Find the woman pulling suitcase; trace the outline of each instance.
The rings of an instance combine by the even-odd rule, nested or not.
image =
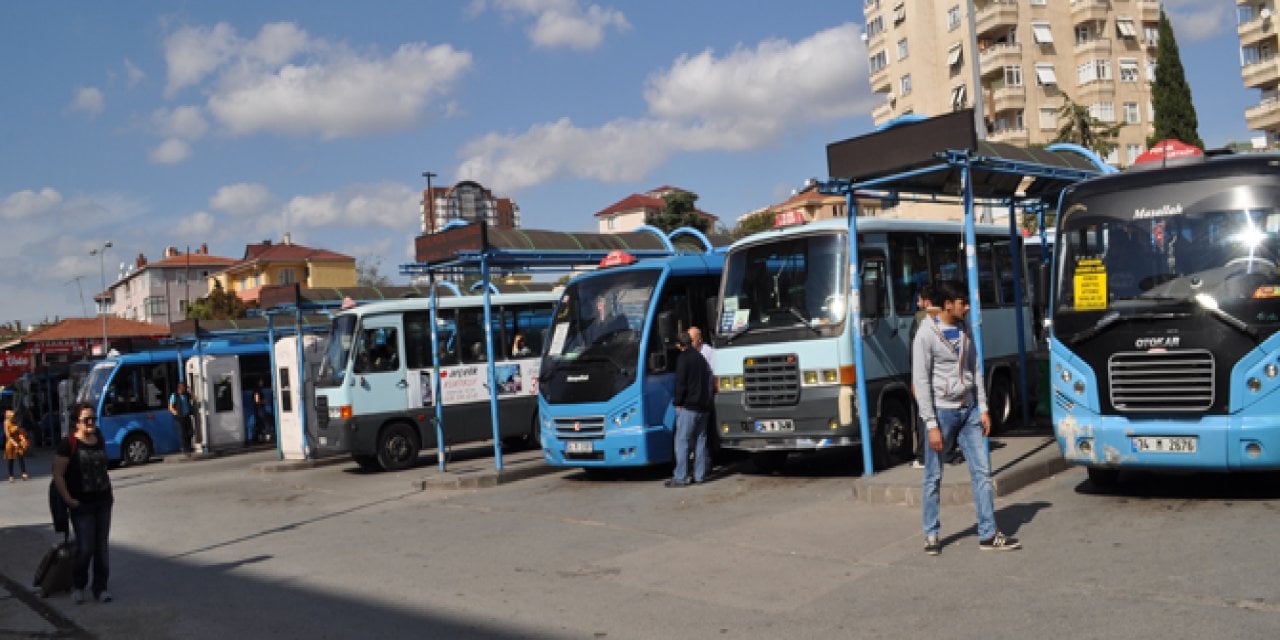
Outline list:
[[[84,601],[84,590],[89,584],[90,565],[93,569],[92,594],[99,602],[112,602],[112,596],[107,589],[109,574],[108,545],[113,499],[108,470],[108,460],[103,440],[97,429],[95,411],[90,405],[81,403],[74,406],[75,430],[71,436],[59,442],[55,450],[53,469],[53,480],[58,493],[68,506],[76,543],[72,598],[77,605]]]

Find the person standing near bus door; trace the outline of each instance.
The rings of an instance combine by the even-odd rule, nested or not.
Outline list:
[[[274,427],[272,423],[269,405],[269,393],[266,378],[259,380],[258,388],[253,393],[255,428],[254,441],[262,443],[272,442],[274,435]]]
[[[108,472],[108,459],[103,439],[97,428],[94,408],[86,403],[76,404],[74,414],[77,418],[75,431],[56,445],[52,472],[54,487],[68,507],[76,543],[72,575],[72,601],[77,604],[85,602],[84,589],[90,585],[89,576],[91,565],[93,572],[91,590],[95,599],[106,604],[114,599],[107,589],[109,576],[108,542],[114,498]]]
[[[917,310],[915,314],[913,324],[910,330],[908,344],[913,346],[915,337],[921,326],[935,317],[940,310],[932,301],[932,286],[926,282],[919,287],[916,300]],[[923,451],[927,436],[924,421],[917,416],[916,440],[914,450],[915,458],[910,466],[915,469],[924,469],[924,456]],[[912,389],[913,399],[915,396],[916,390],[913,384]]]
[[[664,486],[674,488],[689,485],[688,472],[689,448],[693,445],[695,458],[692,481],[696,484],[704,483],[708,467],[707,432],[707,421],[712,403],[710,391],[710,370],[703,356],[692,348],[692,340],[688,332],[681,332],[677,338],[677,347],[680,353],[677,359],[673,404],[676,411],[676,428],[674,446],[675,466],[673,477],[665,482]]]
[[[183,454],[190,454],[192,449],[193,430],[191,412],[192,407],[191,398],[185,382],[179,381],[174,392],[169,399],[169,411],[174,417],[178,427],[180,449]]]
[[[1021,546],[1018,540],[999,532],[994,517],[994,493],[991,479],[990,458],[984,439],[989,434],[991,423],[984,390],[978,373],[976,348],[964,325],[964,319],[969,309],[967,292],[962,284],[954,281],[944,281],[936,284],[932,301],[942,310],[915,335],[912,351],[912,383],[917,392],[920,418],[925,422],[929,445],[925,452],[922,520],[926,540],[925,553],[937,556],[941,550],[939,539],[940,488],[943,470],[940,453],[953,441],[958,441],[968,463],[975,506],[980,550],[1016,550]]]
[[[702,355],[710,369],[714,371],[714,349],[704,341],[700,327],[692,326],[687,330],[692,341],[691,346]]]

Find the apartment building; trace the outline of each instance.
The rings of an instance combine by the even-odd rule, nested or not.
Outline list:
[[[986,140],[1025,145],[1051,143],[1060,128],[1059,113],[1066,96],[1104,122],[1122,123],[1115,150],[1106,160],[1125,167],[1144,151],[1146,139],[1153,129],[1150,82],[1154,80],[1159,8],[1157,0],[864,0],[865,31],[871,87],[885,99],[872,113],[877,126],[909,112],[933,116],[968,107],[978,108],[983,115]],[[1274,89],[1277,75],[1273,66],[1271,85]]]
[[[1244,84],[1247,88],[1258,89],[1260,96],[1259,102],[1244,111],[1248,128],[1265,133],[1265,144],[1270,147],[1280,143],[1280,102],[1278,92],[1280,81],[1280,60],[1276,56],[1278,43],[1274,0],[1237,0],[1238,35],[1240,40],[1241,71]]]
[[[470,222],[483,221],[491,227],[509,229],[520,227],[520,209],[514,201],[508,198],[498,198],[488,189],[475,181],[461,181],[450,187],[429,187],[423,191],[423,198],[421,202],[421,230],[423,234],[432,234],[444,229],[446,225],[454,221]]]
[[[183,252],[172,246],[165,249],[162,259],[151,262],[142,253],[137,256],[133,265],[123,267],[119,278],[108,286],[107,291],[94,297],[109,315],[140,322],[167,325],[185,319],[187,310],[193,301],[208,295],[208,276],[238,262],[233,258],[209,255],[207,244],[202,244],[198,250]]]

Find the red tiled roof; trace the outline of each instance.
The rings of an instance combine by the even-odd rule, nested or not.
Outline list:
[[[624,211],[640,209],[654,209],[661,210],[665,203],[662,199],[647,196],[639,194],[633,194],[625,198],[594,214],[597,217],[602,217]]]
[[[35,342],[53,340],[61,340],[95,338],[101,338],[103,334],[102,317],[68,318],[55,324],[39,329],[28,334],[23,338],[24,342]],[[162,337],[171,335],[168,326],[125,319],[114,316],[107,316],[107,333],[109,337]]]
[[[237,259],[228,257],[205,255],[207,254],[190,253],[192,254],[180,254],[147,263],[147,267],[182,267],[189,266],[196,267],[209,266],[222,267],[236,263]]]
[[[300,261],[317,262],[354,262],[354,257],[323,249],[316,249],[296,244],[274,244],[259,243],[246,246],[245,258],[228,265],[225,270],[233,270],[237,267],[248,265],[257,262],[296,262]]]

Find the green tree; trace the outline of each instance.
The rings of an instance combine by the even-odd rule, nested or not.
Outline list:
[[[1154,133],[1148,140],[1148,147],[1164,139],[1176,139],[1203,149],[1204,143],[1198,133],[1198,121],[1189,86],[1187,82],[1174,32],[1165,12],[1161,9],[1158,30],[1155,77],[1152,87],[1152,105],[1154,109]]]
[[[380,267],[382,262],[382,258],[365,257],[357,260],[355,268],[356,274],[356,282],[357,286],[368,287],[386,287],[392,285],[391,278],[380,273]]]
[[[662,211],[655,214],[647,214],[645,222],[668,233],[680,227],[690,227],[705,233],[709,227],[709,220],[700,213],[696,207],[697,195],[688,191],[676,190],[663,195],[664,205]]]
[[[734,240],[740,239],[758,232],[772,229],[776,218],[776,212],[769,210],[765,210],[745,217],[735,226],[731,234]]]
[[[187,312],[187,318],[203,320],[227,320],[245,317],[248,306],[235,294],[227,291],[222,287],[221,282],[215,281],[214,289],[207,297],[198,299],[192,303]]]
[[[1108,124],[1094,117],[1085,106],[1076,103],[1064,93],[1064,103],[1057,114],[1062,123],[1053,142],[1074,143],[1089,149],[1104,158],[1118,147],[1117,139],[1122,123]]]

